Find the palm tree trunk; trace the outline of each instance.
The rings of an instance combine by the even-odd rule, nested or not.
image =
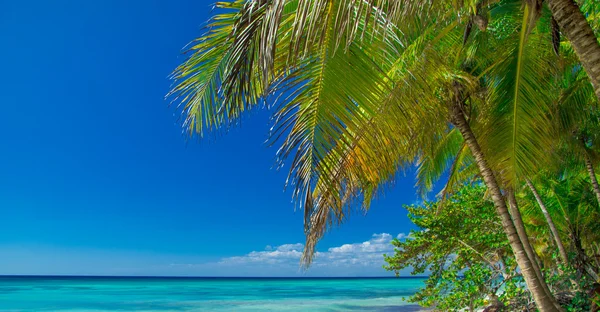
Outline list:
[[[539,279],[532,266],[531,261],[527,255],[517,233],[513,222],[508,211],[507,206],[495,177],[470,127],[463,114],[461,105],[454,103],[451,107],[451,120],[461,133],[465,142],[469,147],[474,157],[484,181],[490,192],[496,211],[499,216],[513,252],[517,263],[521,271],[527,285],[540,311],[560,311],[555,304],[554,298],[548,295],[541,284],[546,282]]]
[[[600,100],[600,45],[591,27],[588,23],[584,15],[577,4],[572,0],[548,0],[548,4],[554,18],[559,25],[561,31],[571,43],[593,85],[596,95]]]
[[[524,250],[531,262],[532,267],[537,277],[543,283],[541,283],[544,290],[548,296],[552,297],[551,292],[546,283],[540,268],[538,261],[539,257],[538,256],[533,249],[530,242],[519,210],[514,191],[511,188],[507,193],[508,201],[510,212],[515,228],[523,246]],[[556,302],[554,303],[558,306]]]
[[[583,275],[587,274],[592,280],[596,281],[600,281],[600,278],[593,268],[590,264],[590,260],[582,246],[582,241],[578,231],[572,229],[570,235],[576,254],[575,267],[580,274]]]
[[[584,152],[584,156],[586,167],[588,171],[593,188],[599,204],[600,204],[600,187],[597,180],[593,164],[589,156],[585,150]]]
[[[557,229],[542,199],[537,190],[531,181],[526,177],[526,182],[528,186],[532,192],[547,222],[552,234],[554,240],[556,244],[559,251],[559,254],[563,262],[563,264],[568,265],[568,256],[565,248],[560,237]]]

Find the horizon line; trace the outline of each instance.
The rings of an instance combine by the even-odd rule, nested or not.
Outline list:
[[[76,277],[85,278],[131,278],[148,279],[152,278],[179,279],[372,279],[421,278],[426,278],[429,276],[181,276],[175,275],[171,276],[165,275],[78,275],[66,274],[64,275],[48,274],[41,275],[37,274],[0,274],[0,278],[39,278],[43,277],[48,278],[78,278]]]

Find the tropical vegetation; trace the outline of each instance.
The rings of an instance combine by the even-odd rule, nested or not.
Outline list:
[[[186,133],[200,136],[236,125],[244,112],[264,106],[273,111],[270,143],[280,146],[276,154],[281,165],[290,160],[288,184],[292,186],[294,199],[304,211],[306,240],[303,264],[310,265],[317,242],[331,226],[345,221],[353,209],[368,210],[372,199],[405,168],[418,167],[417,184],[422,195],[428,194],[436,184],[445,183],[436,203],[434,219],[441,224],[453,218],[452,211],[463,209],[473,215],[485,237],[484,223],[493,219],[495,240],[482,242],[472,252],[500,252],[502,256],[487,257],[492,267],[505,260],[501,274],[482,262],[469,264],[467,246],[453,249],[452,267],[440,266],[441,258],[432,258],[426,264],[427,272],[455,272],[433,282],[423,303],[442,306],[445,299],[436,294],[466,287],[457,303],[481,304],[480,292],[490,296],[494,283],[484,291],[460,282],[459,276],[471,274],[473,279],[515,275],[502,288],[520,287],[540,311],[561,311],[573,304],[560,301],[557,290],[580,294],[586,292],[584,278],[597,279],[598,268],[593,250],[598,243],[593,216],[597,216],[600,190],[595,172],[598,168],[600,75],[600,5],[594,0],[440,0],[239,0],[217,3],[218,11],[207,25],[205,34],[190,44],[189,58],[172,73],[175,83],[169,96],[182,109]],[[475,181],[482,183],[478,190],[488,202],[472,202],[464,188]],[[412,219],[420,228],[445,232],[443,228]],[[548,263],[557,250],[562,267]],[[404,263],[415,264],[405,254]],[[426,213],[408,209],[415,216]],[[591,218],[586,224],[579,213]],[[569,282],[557,288],[557,280]],[[573,267],[578,274],[568,275]]]
[[[398,273],[404,269],[410,269],[413,275],[427,275],[426,286],[407,300],[440,311],[475,310],[485,308],[496,311],[529,311],[535,308],[531,295],[527,290],[491,200],[485,196],[486,188],[476,181],[463,187],[446,200],[429,201],[421,205],[405,206],[411,219],[418,228],[412,232],[407,239],[393,241],[396,253],[385,256],[387,270]],[[575,187],[585,187],[587,182],[588,189],[574,189],[563,180],[540,185],[545,191],[542,196],[548,205],[563,205],[563,208],[549,208],[569,257],[564,261],[558,251],[551,232],[531,191],[527,187],[519,192],[519,201],[524,209],[524,220],[548,287],[567,311],[590,311],[593,296],[588,293],[593,288],[600,265],[598,261],[598,245],[600,233],[597,220],[600,212],[589,189],[589,181],[579,181]],[[583,193],[588,197],[581,201],[570,196],[579,196]]]

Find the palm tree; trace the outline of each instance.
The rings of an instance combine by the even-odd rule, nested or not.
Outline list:
[[[593,86],[597,98],[600,99],[600,45],[594,31],[586,19],[580,8],[574,0],[548,0],[548,5],[554,18],[560,27],[561,32],[564,34],[572,45],[582,64]],[[598,5],[591,2],[590,6]]]
[[[600,188],[598,183],[593,165],[589,155],[588,154],[584,154],[586,165],[591,182],[597,199],[600,204]]]
[[[307,238],[304,261],[309,264],[318,240],[332,223],[344,221],[353,202],[360,200],[363,208],[368,209],[371,197],[403,167],[407,165],[455,128],[465,140],[460,150],[463,156],[467,148],[489,190],[520,268],[539,308],[544,311],[557,311],[557,307],[536,267],[534,256],[527,253],[527,236],[519,236],[515,225],[521,218],[513,212],[512,218],[506,204],[502,188],[511,189],[525,176],[544,164],[549,157],[544,151],[547,105],[543,94],[533,94],[532,90],[543,90],[552,63],[537,55],[535,47],[544,32],[533,31],[531,10],[520,13],[520,1],[504,1],[492,13],[498,16],[493,34],[482,30],[470,30],[471,36],[465,36],[459,27],[463,22],[447,7],[431,6],[415,7],[400,1],[257,1],[226,2],[219,5],[230,10],[215,17],[207,33],[192,46],[193,55],[175,71],[174,78],[179,80],[171,93],[183,107],[187,132],[200,134],[234,124],[242,113],[273,93],[281,95],[275,107],[272,143],[282,142],[278,154],[281,161],[292,157],[289,180],[294,186],[294,195],[304,209]],[[508,135],[496,132],[497,128],[512,129]],[[497,58],[490,50],[502,51]]]
[[[596,248],[595,244],[599,238],[600,228],[597,219],[600,214],[600,207],[597,203],[593,194],[589,188],[589,182],[584,171],[564,173],[558,176],[545,175],[543,181],[538,184],[541,190],[539,195],[544,197],[548,212],[555,223],[557,232],[567,239],[569,250],[575,255],[573,263],[580,273],[590,276],[594,280],[598,280],[598,273],[599,268],[592,259]],[[539,223],[544,218],[534,206],[532,201],[525,201],[524,213],[529,224]]]
[[[598,203],[600,204],[600,189],[596,175],[595,168],[600,140],[600,112],[597,99],[593,95],[593,91],[578,63],[574,61],[572,55],[566,54],[562,61],[566,64],[557,84],[559,96],[553,109],[553,113],[556,117],[553,130],[555,141],[552,145],[561,147],[562,161],[555,164],[558,170],[562,167],[578,167],[583,165],[587,172]]]
[[[579,1],[583,4],[581,8],[574,0],[547,0],[547,3],[552,13],[552,22],[556,27],[556,37],[560,37],[560,31],[566,36],[573,48],[587,74],[595,92],[597,98],[600,99],[600,46],[595,31],[600,31],[598,28],[594,29],[591,25],[597,26],[598,14],[599,8],[597,1]],[[472,7],[471,13],[478,17],[483,16],[479,11],[488,7],[492,7],[498,3],[504,2],[497,0],[481,0],[477,1],[465,1],[463,5]],[[541,14],[543,0],[523,0],[523,7],[535,12],[534,15]],[[427,4],[431,2],[430,0],[413,1],[415,6]],[[587,21],[586,15],[593,20]],[[443,6],[444,1],[439,1]]]
[[[593,162],[592,158],[595,154],[593,149],[598,143],[594,144],[596,140],[590,139],[591,134],[583,128],[579,128],[579,131],[575,134],[577,135],[570,138],[571,144],[573,150],[577,151],[575,154],[581,158],[583,158],[584,165],[589,177],[591,185],[597,200],[600,205],[600,189],[596,175],[594,162]],[[587,143],[591,141],[591,145]]]
[[[527,186],[528,186],[540,208],[552,234],[552,237],[559,251],[559,254],[564,265],[569,265],[569,259],[565,248],[561,238],[554,222],[543,200],[539,194],[536,188],[530,179],[526,179]]]

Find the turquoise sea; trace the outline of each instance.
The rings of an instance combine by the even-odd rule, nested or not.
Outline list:
[[[153,277],[17,277],[0,276],[0,311],[421,311],[418,306],[406,303],[402,298],[410,295],[423,285],[423,279],[419,278],[175,278]]]

